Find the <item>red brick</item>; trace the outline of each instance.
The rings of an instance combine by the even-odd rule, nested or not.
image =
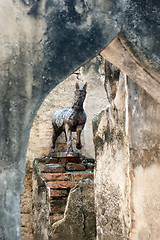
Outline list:
[[[82,158],[78,157],[66,157],[67,162],[80,163],[82,162]]]
[[[54,164],[58,164],[59,163],[59,159],[57,158],[52,158],[48,159],[47,163],[52,164],[50,163]]]
[[[54,213],[63,213],[65,211],[66,203],[67,199],[65,200],[51,200],[50,203],[50,207],[52,215]]]
[[[43,178],[47,181],[59,181],[57,180],[62,181],[67,181],[71,179],[71,174],[69,173],[42,173],[41,176]]]
[[[47,163],[55,163],[53,164],[58,163],[64,165],[65,165],[69,162],[80,163],[82,162],[82,158],[78,157],[60,157],[58,158],[50,158]]]
[[[53,206],[51,206],[50,209],[50,211],[52,214],[57,213],[64,213],[65,209],[66,206],[57,207]]]
[[[69,171],[85,171],[86,169],[86,167],[84,165],[75,163],[69,163],[66,165],[66,169]]]
[[[65,199],[60,199],[56,200],[50,200],[50,206],[59,208],[60,207],[65,206],[66,205],[66,201],[68,200]]]
[[[52,197],[61,197],[68,196],[68,191],[66,190],[52,190],[51,188],[50,195]]]
[[[44,164],[43,172],[50,173],[61,173],[65,172],[64,166],[63,168],[60,164],[46,164],[45,166]]]
[[[55,163],[60,164],[64,166],[67,164],[68,160],[65,158],[50,158],[48,162],[49,163],[57,164]]]
[[[72,175],[74,181],[78,182],[82,179],[84,179],[91,178],[89,179],[94,180],[94,174],[92,173],[77,173]]]
[[[48,182],[46,183],[48,187],[53,189],[64,188],[62,189],[73,188],[76,184],[76,183],[69,181],[51,181],[53,182]]]

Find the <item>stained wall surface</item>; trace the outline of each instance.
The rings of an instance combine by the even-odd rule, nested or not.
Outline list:
[[[6,239],[21,239],[20,222],[20,204],[19,197],[23,190],[23,185],[25,173],[25,159],[30,129],[37,110],[48,93],[61,81],[97,54],[103,49],[113,40],[123,27],[124,31],[129,35],[138,48],[144,51],[147,55],[149,60],[153,59],[159,64],[159,36],[160,32],[158,28],[159,14],[159,2],[131,0],[129,1],[113,1],[107,0],[98,2],[94,0],[87,1],[81,1],[75,0],[72,5],[69,1],[55,1],[45,0],[37,1],[23,0],[7,1],[0,0],[0,50],[1,54],[0,65],[1,70],[0,75],[1,80],[0,85],[0,126],[1,124],[0,133],[1,139],[0,143],[1,173],[0,177],[1,193],[1,206],[0,215],[2,216],[0,226],[0,235]]]

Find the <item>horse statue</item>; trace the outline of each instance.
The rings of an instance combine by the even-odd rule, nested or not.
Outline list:
[[[53,133],[52,140],[52,148],[50,152],[50,153],[54,153],[55,151],[55,147],[56,141],[59,135],[63,132],[65,132],[65,135],[67,143],[67,153],[73,153],[72,140],[72,132],[76,132],[77,134],[76,146],[77,150],[82,148],[81,139],[81,133],[84,127],[86,120],[86,116],[85,112],[83,108],[83,103],[85,99],[86,95],[87,82],[83,85],[85,86],[79,86],[78,82],[77,84],[76,82],[76,88],[74,92],[74,100],[71,108],[67,109],[61,109],[56,111],[52,118]]]

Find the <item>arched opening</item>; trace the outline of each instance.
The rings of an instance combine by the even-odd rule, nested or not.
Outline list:
[[[29,143],[27,152],[26,169],[25,191],[24,198],[22,194],[21,201],[21,215],[23,240],[33,238],[33,236],[32,229],[34,224],[33,219],[36,219],[36,216],[33,218],[32,213],[34,201],[32,192],[34,183],[33,184],[34,179],[32,178],[33,164],[33,160],[36,158],[42,158],[48,155],[50,151],[51,147],[52,135],[52,124],[51,120],[54,112],[59,109],[66,108],[70,107],[73,101],[74,92],[75,88],[75,83],[78,81],[80,85],[86,82],[88,83],[87,88],[87,95],[84,104],[85,111],[87,115],[87,121],[84,129],[82,135],[82,143],[83,147],[82,150],[77,150],[75,146],[75,140],[73,140],[73,147],[75,151],[86,157],[90,159],[95,159],[95,154],[93,141],[92,124],[92,120],[95,114],[106,108],[108,102],[104,86],[105,78],[105,60],[102,56],[98,55],[75,72],[62,82],[55,87],[45,99],[38,111],[31,129]],[[64,134],[62,134],[57,141],[57,145],[58,151],[62,152],[66,152],[66,143]],[[56,213],[50,216],[50,221],[55,222],[63,218],[64,213]],[[76,137],[76,133],[73,133],[73,139],[77,138]],[[87,170],[86,175],[91,171]],[[79,171],[81,174],[85,172]]]

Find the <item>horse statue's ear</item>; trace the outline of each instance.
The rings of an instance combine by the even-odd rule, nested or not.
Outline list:
[[[87,86],[87,82],[86,82],[83,87],[84,90],[86,90]]]
[[[76,82],[76,86],[75,84],[77,91],[79,88],[79,84],[80,83]]]

